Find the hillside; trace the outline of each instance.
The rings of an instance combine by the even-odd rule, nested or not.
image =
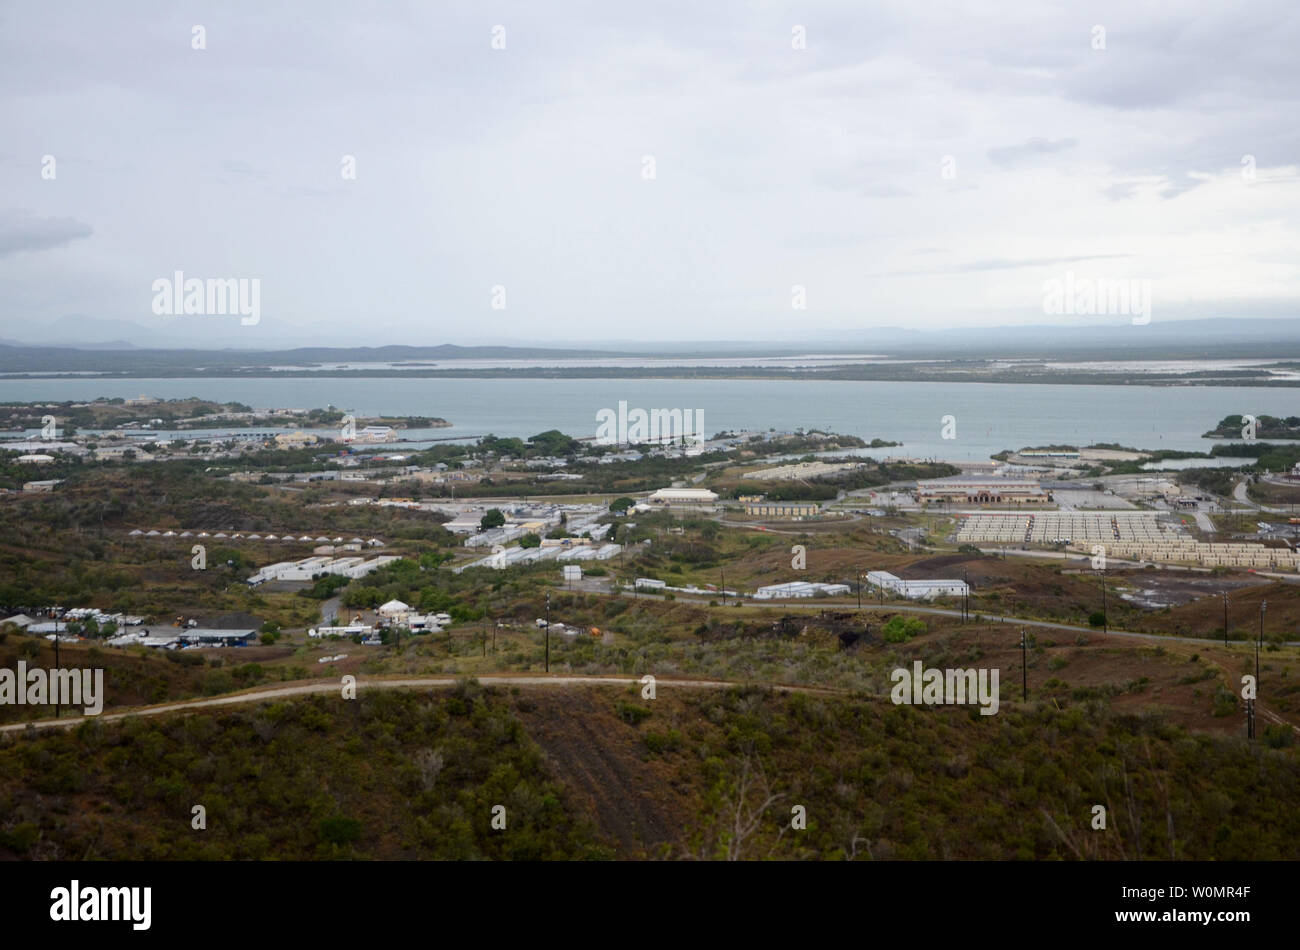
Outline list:
[[[364,690],[354,702],[321,696],[221,710],[103,723],[0,739],[0,855],[9,858],[454,858],[522,860],[563,858],[780,859],[1295,859],[1300,817],[1287,802],[1300,777],[1296,750],[1190,733],[1154,712],[1113,712],[1100,702],[1005,704],[999,716],[981,717],[975,709],[914,708],[857,696],[778,694],[766,689],[662,690],[654,701],[617,687],[502,688],[467,680],[451,691]],[[1107,807],[1107,831],[1089,829],[1094,804]],[[193,805],[206,807],[207,829],[190,828]],[[491,828],[493,805],[506,806],[506,829]],[[790,828],[795,805],[806,808],[807,829]]]

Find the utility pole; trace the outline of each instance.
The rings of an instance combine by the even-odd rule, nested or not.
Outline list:
[[[60,638],[58,626],[58,622],[56,619],[55,626],[54,642],[55,652],[55,669],[56,671],[60,668],[59,655],[59,642]],[[55,718],[57,719],[59,715],[58,692],[57,687],[51,690],[56,698],[55,705]],[[52,685],[57,681],[53,678],[51,678]]]
[[[546,611],[545,642],[545,672],[549,673],[549,653],[550,601],[550,593],[548,589],[546,596]]]
[[[1246,710],[1247,716],[1248,738],[1254,740],[1256,731],[1255,698],[1247,699],[1247,706]],[[1255,693],[1257,697],[1259,686],[1259,641],[1257,640],[1255,647]]]
[[[1266,607],[1266,601],[1261,601],[1260,624],[1260,636],[1256,643],[1255,660],[1255,668],[1256,692],[1258,692],[1259,686],[1259,650],[1262,643],[1264,624],[1264,614]]]
[[[1221,597],[1223,601],[1224,615],[1224,622],[1223,626],[1225,647],[1228,646],[1228,596],[1226,591],[1221,592]]]
[[[1101,573],[1102,577],[1103,609],[1103,633],[1108,635],[1108,614],[1105,569],[1103,566]]]
[[[722,603],[725,608],[726,601],[725,571],[720,567],[720,577],[721,585]]]
[[[862,593],[862,586],[863,574],[860,572],[857,578],[858,582],[857,587],[857,605],[860,611],[862,607],[862,601],[861,597]]]
[[[1026,631],[1022,627],[1021,634],[1022,660],[1022,701],[1027,702],[1027,642]]]

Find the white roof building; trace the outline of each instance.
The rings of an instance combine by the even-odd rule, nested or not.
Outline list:
[[[849,593],[851,589],[848,584],[828,584],[799,581],[767,586],[758,588],[753,595],[755,599],[799,598],[813,597],[820,593],[826,596],[837,596]]]
[[[867,572],[866,578],[873,585],[911,599],[931,599],[944,596],[962,596],[968,593],[968,586],[964,581],[957,579],[921,580],[903,580],[889,572],[881,571]]]
[[[411,610],[410,606],[399,600],[395,599],[387,602],[378,608],[378,612],[381,616],[397,618],[404,618],[409,614]]]
[[[658,490],[647,497],[646,502],[652,505],[712,505],[716,503],[718,498],[717,493],[707,489],[693,488],[664,488]]]

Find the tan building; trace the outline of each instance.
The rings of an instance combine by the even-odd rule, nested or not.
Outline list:
[[[791,518],[814,517],[821,513],[820,505],[813,503],[797,503],[757,502],[745,504],[745,511],[747,515],[759,517],[778,518]]]
[[[950,478],[917,482],[917,498],[922,504],[939,503],[980,505],[985,504],[1046,504],[1052,500],[1050,494],[1043,490],[1036,480],[974,479],[963,476]]]
[[[689,488],[665,488],[658,490],[647,497],[643,503],[654,506],[698,507],[711,507],[716,504],[718,497],[716,493],[707,489]]]
[[[288,432],[275,435],[275,443],[278,448],[299,448],[316,444],[319,440],[317,436],[301,431]]]
[[[47,480],[29,481],[23,484],[23,492],[52,492],[55,487],[63,481],[60,479]]]

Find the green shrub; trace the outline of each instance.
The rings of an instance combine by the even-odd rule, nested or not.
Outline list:
[[[662,733],[650,732],[645,734],[644,741],[648,749],[655,754],[660,754],[667,751],[674,751],[682,745],[682,734],[674,728]]]
[[[359,839],[361,835],[362,825],[358,820],[341,816],[335,816],[320,821],[318,828],[318,834],[322,841],[332,844],[339,845],[349,844]]]
[[[637,725],[652,715],[652,711],[645,707],[621,701],[616,706],[616,710],[619,718],[628,723],[633,725]]]
[[[896,615],[886,622],[881,631],[881,635],[885,642],[894,643],[900,643],[905,642],[920,634],[925,632],[927,628],[924,622],[918,618],[901,615]]]

